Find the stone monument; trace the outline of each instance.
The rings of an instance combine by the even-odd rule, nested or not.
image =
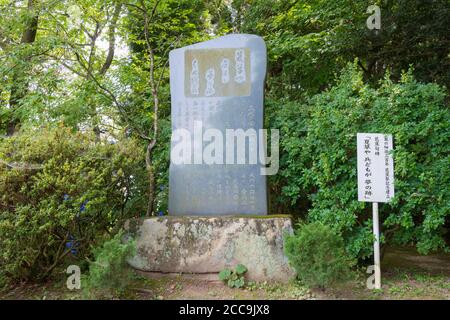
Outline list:
[[[262,146],[255,135],[263,126],[263,113],[264,83],[266,72],[266,47],[262,38],[252,35],[239,34],[226,36],[220,38],[170,51],[170,79],[172,114],[172,133],[179,133],[172,136],[169,190],[169,214],[174,215],[227,215],[240,214],[267,215],[266,175],[260,175],[261,165],[255,159]],[[174,158],[182,160],[177,164]]]
[[[248,267],[248,279],[286,281],[294,275],[283,252],[283,233],[292,231],[290,216],[267,216],[266,172],[267,154],[263,129],[263,114],[264,82],[266,71],[266,49],[263,39],[255,35],[237,34],[226,36],[170,51],[170,73],[172,125],[171,156],[169,190],[169,216],[148,218],[137,221],[128,221],[125,228],[137,236],[137,255],[128,261],[134,268],[148,272],[208,274],[217,273],[226,268],[233,268],[240,262]]]

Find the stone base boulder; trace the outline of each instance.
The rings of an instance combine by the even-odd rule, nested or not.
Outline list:
[[[226,268],[233,268],[240,263],[248,267],[247,279],[258,281],[276,281],[285,282],[294,277],[295,273],[289,266],[283,251],[283,233],[293,233],[291,220],[289,216],[239,217],[224,216],[218,217],[201,217],[186,216],[182,217],[154,217],[136,221],[127,221],[125,228],[134,235],[137,241],[137,255],[128,261],[131,266],[142,271],[169,273],[191,273],[196,274],[217,273]]]

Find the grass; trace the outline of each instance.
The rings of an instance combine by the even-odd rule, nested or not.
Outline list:
[[[317,299],[364,299],[371,300],[394,299],[437,299],[450,300],[450,274],[448,270],[450,266],[446,264],[448,256],[432,257],[417,256],[414,252],[393,250],[390,256],[386,257],[382,266],[382,289],[370,290],[366,288],[366,280],[368,275],[363,267],[356,273],[354,279],[323,290],[307,288],[297,281],[292,281],[286,284],[263,282],[258,283],[250,281],[244,289],[231,289],[220,281],[191,280],[180,275],[173,277],[165,276],[158,279],[149,279],[135,273],[130,283],[124,291],[98,290],[90,292],[91,298],[100,299],[128,299],[151,300],[176,299],[258,299],[262,300],[271,299],[290,299],[294,300]],[[31,299],[35,300],[54,299],[78,300],[86,298],[82,290],[69,291],[66,286],[66,276],[65,272],[60,272],[52,279],[42,284],[22,283],[12,285],[0,292],[0,299]]]
[[[411,273],[410,271],[403,271],[398,273],[387,275],[383,278],[383,289],[373,290],[366,289],[364,284],[358,281],[347,282],[325,290],[309,289],[295,280],[287,284],[271,283],[250,283],[245,289],[231,289],[218,281],[214,282],[199,280],[185,279],[181,276],[177,278],[148,279],[137,275],[123,293],[104,290],[97,290],[91,293],[91,298],[98,299],[137,299],[152,300],[175,299],[266,299],[300,300],[311,299],[365,299],[369,300],[388,299],[450,299],[450,290],[449,279],[443,276]],[[71,291],[67,289],[63,280],[58,281],[52,281],[42,284],[19,284],[6,291],[0,293],[0,299],[10,299],[57,300],[62,299],[71,300],[85,299],[82,290]]]

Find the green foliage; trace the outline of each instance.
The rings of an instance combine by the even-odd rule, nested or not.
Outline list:
[[[313,94],[331,86],[333,82],[333,74],[358,57],[360,67],[365,77],[374,83],[383,76],[386,70],[390,70],[395,79],[400,79],[402,71],[407,69],[411,64],[415,66],[414,76],[421,81],[428,82],[435,81],[450,88],[448,36],[447,24],[450,18],[450,4],[448,0],[425,1],[420,0],[363,1],[344,0],[324,1],[311,1],[269,0],[261,1],[242,0],[233,2],[239,15],[237,20],[239,31],[263,36],[267,44],[269,61],[268,76],[269,94],[281,98],[300,99],[305,93]],[[370,14],[365,12],[370,4],[376,4],[380,7],[382,25],[381,30],[369,30],[366,25],[366,21]]]
[[[149,79],[157,81],[158,101],[157,142],[150,156],[156,183],[150,188],[155,191],[154,212],[167,213],[169,155],[171,129],[169,74],[167,59],[169,50],[233,32],[255,33],[265,38],[268,51],[268,71],[266,84],[265,127],[281,129],[280,172],[269,178],[271,213],[290,213],[329,225],[343,235],[347,251],[361,259],[371,256],[372,241],[370,204],[356,202],[356,132],[386,132],[394,135],[395,153],[396,197],[393,202],[380,207],[383,243],[415,243],[422,254],[447,247],[443,239],[448,235],[450,206],[446,199],[449,191],[449,121],[447,89],[436,84],[450,86],[448,32],[449,0],[374,1],[381,7],[382,29],[376,32],[366,28],[368,2],[347,0],[325,1],[255,0],[165,0],[157,2],[150,0],[110,1],[96,0],[26,1],[22,3],[0,0],[0,134],[6,134],[12,121],[25,131],[0,143],[0,279],[46,278],[65,257],[73,255],[66,244],[76,244],[76,258],[82,259],[90,254],[88,247],[119,226],[122,219],[145,212],[148,187],[143,152],[149,140],[142,136],[154,132],[155,101]],[[37,36],[32,42],[22,43],[23,36],[30,33],[30,23],[38,16]],[[145,38],[143,7],[151,18]],[[116,137],[114,145],[98,139],[103,135]],[[71,129],[44,129],[62,122]],[[357,62],[335,77],[355,57]],[[75,131],[94,131],[96,137]],[[150,59],[148,45],[153,48],[154,59]]]
[[[244,265],[240,264],[238,264],[235,269],[235,273],[239,275],[244,275],[248,270]]]
[[[289,104],[280,108],[272,119],[273,125],[281,130],[281,154],[280,175],[273,180],[283,196],[281,201],[290,202],[293,207],[306,203],[309,209],[306,213],[310,221],[319,221],[341,232],[346,242],[347,249],[354,257],[365,258],[372,254],[371,209],[370,203],[357,202],[356,155],[356,132],[391,133],[394,138],[395,197],[391,203],[381,205],[382,239],[384,243],[415,243],[421,254],[446,247],[444,239],[446,233],[445,224],[450,214],[450,204],[446,198],[450,190],[450,117],[444,89],[435,84],[425,84],[415,81],[410,72],[404,74],[400,82],[390,81],[388,73],[377,89],[363,82],[362,74],[355,65],[351,65],[343,72],[335,86],[321,94],[314,96],[305,103]],[[301,119],[293,116],[301,113]]]
[[[26,131],[0,142],[0,268],[5,275],[13,279],[42,279],[48,277],[54,269],[70,256],[82,260],[90,255],[89,246],[119,226],[125,219],[145,211],[146,201],[146,182],[145,167],[141,148],[131,139],[123,139],[119,142],[113,143],[97,139],[94,135],[74,131],[63,127]]]
[[[92,250],[94,257],[94,261],[90,262],[88,277],[83,278],[82,285],[85,291],[88,295],[92,295],[94,290],[102,290],[102,289],[123,291],[132,279],[132,274],[131,270],[127,264],[127,259],[133,256],[136,251],[135,240],[130,240],[124,241],[124,232],[118,232],[114,237],[109,240],[104,242],[101,246],[96,247]]]
[[[155,168],[157,168],[155,175],[155,190],[156,188],[155,210],[158,214],[162,213],[167,214],[168,212],[169,179],[170,150],[171,125],[169,121],[163,120],[160,124],[160,135],[159,140],[160,142],[154,153],[153,162]]]
[[[219,279],[222,281],[227,281],[230,277],[232,273],[233,272],[229,269],[226,269],[222,270],[219,274]]]
[[[299,226],[294,235],[285,234],[285,253],[289,260],[291,266],[296,270],[298,278],[305,284],[311,287],[326,287],[338,281],[348,279],[350,275],[350,268],[352,264],[346,253],[342,237],[329,227],[318,222],[307,224],[303,224]]]
[[[219,279],[225,283],[231,288],[241,288],[245,286],[245,280],[244,276],[245,274],[248,270],[244,265],[240,264],[238,264],[235,268],[234,270],[226,269],[222,270],[219,274]]]

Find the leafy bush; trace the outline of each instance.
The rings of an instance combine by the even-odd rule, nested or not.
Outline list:
[[[352,263],[345,250],[343,238],[329,227],[317,222],[313,223],[300,225],[299,228],[294,235],[285,235],[285,252],[292,267],[296,270],[298,278],[305,284],[311,287],[325,287],[332,284],[337,281],[348,279]]]
[[[245,273],[249,270],[243,265],[239,263],[234,270],[226,269],[222,270],[219,274],[219,279],[225,283],[231,288],[240,288],[244,287],[245,283],[245,279],[244,277]]]
[[[34,131],[28,131],[0,141],[0,269],[9,279],[29,279],[38,280],[46,278],[68,257],[82,261],[90,255],[90,245],[95,244],[107,235],[126,218],[139,212],[145,212],[146,199],[145,192],[146,178],[143,151],[132,139],[123,139],[117,143],[98,141],[93,135],[72,131],[64,126],[53,129],[41,129]]]
[[[290,102],[284,107],[282,102],[269,105],[274,112],[269,119],[270,127],[281,128],[280,150],[280,174],[272,180],[272,190],[281,195],[280,202],[290,205],[287,211],[302,211],[309,221],[319,221],[332,227],[343,235],[348,252],[362,260],[372,255],[371,204],[357,201],[356,132],[388,133],[393,135],[394,143],[395,197],[391,203],[380,205],[380,217],[382,225],[382,238],[383,243],[415,244],[422,254],[443,248],[448,249],[444,239],[448,230],[448,223],[450,216],[450,204],[448,200],[450,189],[450,114],[448,110],[446,91],[436,84],[424,84],[415,81],[410,73],[405,73],[399,83],[391,82],[388,73],[377,89],[364,83],[362,74],[355,65],[350,65],[342,74],[336,85],[329,90],[314,96],[303,103]]]
[[[127,265],[127,259],[134,255],[136,251],[135,241],[131,240],[124,242],[123,239],[123,232],[119,232],[111,239],[105,242],[100,246],[93,249],[94,261],[90,262],[89,273],[82,283],[87,294],[92,295],[91,289],[112,289],[120,291],[126,287],[131,279],[132,275],[130,268]]]

